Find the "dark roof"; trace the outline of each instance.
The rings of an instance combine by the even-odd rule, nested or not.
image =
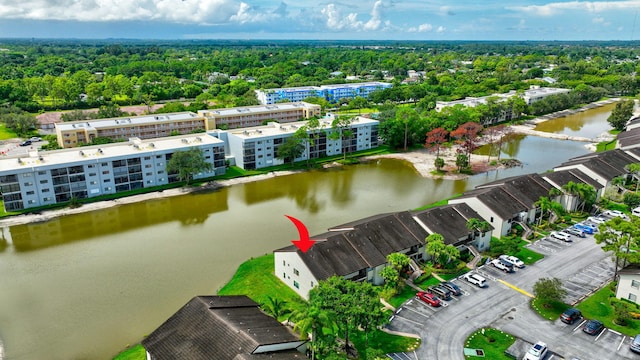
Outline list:
[[[640,146],[640,127],[622,132],[617,135],[617,139],[619,147],[624,149],[624,148]]]
[[[618,271],[618,274],[621,275],[640,275],[640,265],[630,265]]]
[[[245,296],[197,296],[192,299],[146,338],[141,343],[154,360],[174,359],[201,360],[217,359],[224,360],[264,358],[250,355],[261,345],[283,344],[286,350],[294,349],[303,343],[299,338],[275,319],[263,313],[254,301]],[[294,357],[278,357],[273,358],[284,359],[297,359]]]
[[[284,252],[296,251],[317,280],[326,279],[334,275],[344,276],[367,268],[374,267],[386,263],[386,255],[424,244],[424,240],[428,234],[412,217],[407,211],[398,213],[382,214],[334,227],[332,231],[310,237],[314,239],[326,239],[326,241],[319,241],[309,250],[305,254],[292,245],[275,251]]]
[[[613,150],[597,153],[592,153],[570,159],[557,167],[560,168],[582,165],[593,171],[605,179],[610,180],[616,177],[627,173],[625,166],[639,161],[621,149],[615,149]]]
[[[535,207],[535,202],[537,202],[541,196],[548,196],[552,185],[545,181],[539,174],[533,173],[524,175],[511,177],[490,183],[478,186],[477,188],[484,188],[494,186],[502,186],[505,191],[525,205],[530,209]]]
[[[639,159],[640,159],[640,147],[638,148],[633,148],[625,150],[628,154],[637,159]]]
[[[481,220],[484,219],[479,215],[465,203],[459,203],[435,207],[414,213],[414,216],[420,220],[428,229],[443,236],[445,244],[456,245],[461,242],[460,239],[469,237],[470,233],[466,226],[469,219],[474,218]]]
[[[548,179],[554,183],[562,187],[571,181],[575,183],[585,183],[592,186],[597,190],[598,190],[604,187],[602,185],[587,175],[579,169],[566,169],[542,174],[543,177]]]
[[[456,199],[472,198],[476,198],[484,204],[496,214],[503,219],[509,219],[522,212],[529,210],[528,206],[520,201],[509,193],[501,186],[496,186],[494,187],[482,188],[476,189],[466,192]]]

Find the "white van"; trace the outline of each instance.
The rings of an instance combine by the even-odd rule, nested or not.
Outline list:
[[[635,207],[637,208],[632,209],[632,215],[640,217],[640,207]]]

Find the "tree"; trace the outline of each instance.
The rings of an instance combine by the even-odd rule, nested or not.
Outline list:
[[[435,166],[437,171],[441,171],[445,164],[445,160],[443,158],[437,157],[434,161],[434,166]]]
[[[455,162],[459,172],[463,171],[469,167],[469,159],[467,155],[461,152],[457,154],[456,160]]]
[[[290,309],[290,320],[294,322],[294,330],[300,333],[301,340],[309,340],[309,347],[311,351],[312,359],[315,359],[316,353],[322,346],[322,344],[334,340],[331,335],[334,333],[335,322],[328,311],[323,310],[318,307],[307,302],[297,304]]]
[[[562,302],[565,297],[567,292],[562,286],[560,279],[556,278],[541,278],[534,284],[533,291],[535,296],[541,300],[545,302]]]
[[[435,264],[438,265],[443,266],[452,261],[458,259],[460,255],[459,250],[455,246],[451,245],[446,245],[444,242],[444,238],[441,234],[433,233],[428,236],[425,240],[427,244],[426,251],[432,258]]]
[[[624,194],[623,199],[624,204],[625,204],[630,208],[634,208],[638,206],[640,206],[640,194],[635,193],[631,192],[628,192]]]
[[[491,226],[487,221],[478,219],[479,218],[471,218],[467,220],[466,225],[467,229],[475,235],[478,233],[484,233],[491,230]]]
[[[287,137],[283,143],[279,145],[276,151],[276,157],[281,160],[285,162],[289,161],[292,165],[294,163],[295,159],[301,156],[304,152],[305,148],[300,138],[294,135],[294,136]]]
[[[633,115],[634,104],[634,100],[622,100],[624,101],[617,102],[614,109],[612,111],[607,120],[614,129],[619,131],[623,130],[627,122]]]
[[[193,176],[200,173],[209,172],[213,169],[213,164],[206,161],[203,150],[195,147],[185,151],[178,151],[174,152],[168,162],[166,167],[169,174],[177,174],[179,181],[185,181],[187,185],[188,185]]]
[[[346,155],[350,150],[352,148],[351,144],[351,140],[355,134],[351,128],[351,118],[342,116],[337,118],[332,122],[332,126],[333,130],[329,136],[330,140],[341,140],[343,156],[343,159],[346,160]]]
[[[637,193],[640,185],[640,163],[632,163],[630,164],[629,164],[625,167],[627,171],[628,171],[632,174],[636,181],[636,190],[635,190]]]
[[[616,266],[614,280],[617,275],[618,265],[619,260],[623,260],[623,265],[630,263],[640,263],[640,228],[640,217],[632,216],[629,221],[623,219],[619,217],[615,217],[598,226],[599,232],[594,235],[597,244],[601,244],[603,251],[607,252],[609,251],[613,252],[616,259]]]
[[[448,131],[441,127],[438,127],[428,132],[427,135],[425,146],[431,149],[435,149],[436,153],[436,158],[439,158],[439,153],[440,149],[447,139]]]
[[[268,296],[265,301],[261,306],[262,310],[276,319],[279,320],[290,313],[290,309],[286,305],[286,303],[277,297]]]
[[[466,122],[450,133],[451,137],[456,138],[461,145],[465,152],[465,153],[469,159],[471,154],[477,147],[477,140],[479,132],[483,129],[483,126],[477,123],[473,122]]]

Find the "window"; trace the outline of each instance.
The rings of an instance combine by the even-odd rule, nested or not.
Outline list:
[[[286,278],[286,273],[283,273],[283,278],[287,279]]]
[[[145,164],[145,168],[151,168],[152,166],[152,164]]]
[[[90,185],[95,185],[98,183],[96,181],[92,181],[91,180]]]
[[[293,271],[296,276],[299,276],[299,271],[298,270],[294,268]]]
[[[638,297],[634,294],[630,293],[628,297],[629,300],[635,302],[636,302],[637,298]]]
[[[283,266],[286,266],[286,262],[287,261],[283,260]]]
[[[28,191],[27,190],[26,195],[33,195],[36,193],[33,191]]]
[[[26,182],[25,181],[24,186],[33,186],[33,183],[31,182]]]
[[[106,187],[105,186],[104,191],[109,191],[113,188],[109,187]]]
[[[293,283],[295,288],[298,289],[299,289],[299,284],[298,282],[294,280],[294,281]]]
[[[639,289],[640,287],[640,281],[634,280],[632,280],[631,285],[634,288]]]
[[[109,183],[110,181],[110,179],[104,179],[103,182],[105,183]]]
[[[51,201],[51,197],[44,197],[43,200],[44,202],[48,202]]]
[[[30,173],[25,173],[24,172],[23,177],[30,177],[34,174]]]
[[[312,280],[310,283],[311,288],[315,287],[314,286],[314,282]]]
[[[151,157],[150,156],[146,156],[145,158],[144,156],[144,160],[151,160]]]
[[[108,175],[109,173],[109,171],[107,170],[105,170],[103,171],[102,172],[103,175]]]
[[[44,184],[48,183],[48,180],[44,179],[46,180],[40,180],[40,184]]]
[[[46,193],[50,191],[50,189],[49,188],[45,188],[41,190],[42,193]]]
[[[87,165],[87,168],[94,168],[95,166],[95,164],[91,164]]]
[[[28,204],[34,204],[37,202],[34,200],[28,200]]]
[[[101,166],[108,166],[108,163],[107,162],[103,162],[102,161]]]
[[[493,217],[490,217],[490,223],[493,223],[494,220]]]
[[[46,171],[40,171],[39,170],[38,175],[46,175]]]

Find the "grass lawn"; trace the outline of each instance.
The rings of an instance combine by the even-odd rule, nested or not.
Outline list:
[[[5,140],[18,137],[18,135],[14,132],[11,130],[6,128],[6,127],[3,123],[1,124],[0,125],[0,140]]]
[[[515,338],[512,336],[499,330],[491,328],[487,328],[483,329],[479,329],[468,337],[465,343],[466,348],[480,349],[484,350],[486,359],[496,360],[497,359],[506,359],[511,360],[513,359],[505,354],[506,349],[515,342]],[[466,359],[477,359],[477,357],[471,356],[465,356]]]
[[[531,250],[523,246],[520,249],[514,256],[518,257],[521,260],[527,265],[530,265],[544,258],[544,255],[541,254]]]
[[[601,142],[596,145],[596,152],[601,152],[615,149],[617,141],[615,140],[611,141],[609,141]]]
[[[231,280],[218,292],[218,295],[246,295],[261,305],[268,297],[277,298],[285,303],[298,302],[303,301],[298,295],[274,275],[274,254],[269,254],[253,259],[251,259],[241,264]]]
[[[613,323],[614,315],[614,310],[609,300],[614,294],[614,292],[609,284],[592,295],[576,306],[582,313],[585,318],[590,319],[596,319],[602,321],[606,327],[620,332],[624,334],[632,337],[640,333],[640,320],[630,319],[628,326],[620,326]]]
[[[364,355],[367,348],[377,349],[381,350],[385,353],[395,353],[399,352],[412,351],[420,346],[421,340],[419,339],[389,334],[379,330],[369,336],[369,337],[367,346],[366,344],[363,332],[353,332],[352,336],[350,336],[350,340],[355,344],[361,359],[364,359]]]
[[[394,296],[390,299],[389,298],[388,302],[397,309],[399,307],[406,301],[416,295],[417,291],[413,289],[413,288],[409,286],[405,286],[402,291]]]
[[[564,303],[552,301],[553,302],[544,302],[537,298],[534,298],[530,304],[534,311],[535,311],[542,317],[548,320],[553,321],[559,318],[560,314],[570,307],[570,306]]]
[[[113,360],[146,360],[146,353],[144,349],[141,344],[138,344],[122,352],[114,357]]]

